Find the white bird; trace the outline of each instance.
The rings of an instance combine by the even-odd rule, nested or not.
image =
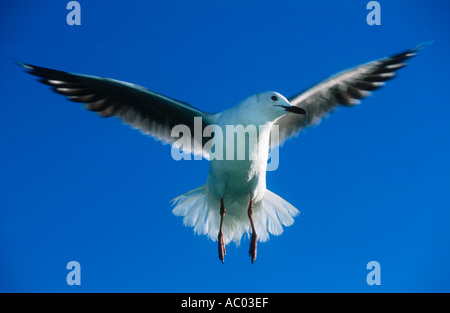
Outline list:
[[[193,228],[196,233],[207,235],[213,240],[218,240],[219,258],[224,263],[225,247],[233,239],[237,244],[245,233],[251,238],[249,253],[252,264],[255,260],[257,252],[257,241],[265,242],[269,237],[269,233],[277,236],[283,232],[283,227],[292,225],[298,210],[282,198],[266,189],[266,170],[270,146],[281,144],[306,127],[316,124],[325,116],[339,105],[352,106],[394,77],[394,72],[406,65],[402,62],[416,54],[423,46],[418,46],[405,52],[360,65],[334,75],[315,86],[288,99],[276,92],[264,92],[250,97],[227,110],[214,114],[204,112],[185,103],[162,95],[136,85],[107,78],[69,73],[45,68],[23,63],[18,63],[31,74],[40,77],[39,81],[52,87],[55,92],[66,96],[72,101],[85,103],[87,109],[96,112],[103,117],[118,116],[126,123],[166,143],[174,145],[180,137],[171,137],[172,129],[177,125],[185,125],[194,133],[194,118],[201,118],[201,131],[210,125],[224,129],[227,125],[258,126],[257,141],[251,141],[248,136],[238,141],[234,147],[248,147],[243,161],[235,158],[221,160],[217,158],[210,160],[210,170],[206,184],[184,194],[173,200],[175,215],[184,217],[184,224]],[[205,144],[212,138],[193,136],[190,140],[190,145],[183,146],[184,151],[209,158],[211,153],[211,145]],[[278,127],[279,134],[278,141],[270,138],[274,133],[274,124]],[[227,137],[222,147],[225,155],[227,146]]]

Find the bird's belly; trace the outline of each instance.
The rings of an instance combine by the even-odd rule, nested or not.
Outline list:
[[[228,126],[233,125],[230,121],[226,120],[219,124],[221,129],[226,129],[223,137],[214,137],[214,151],[215,157],[210,160],[210,172],[208,178],[208,182],[209,188],[217,198],[231,201],[239,199],[252,199],[256,201],[262,200],[266,186],[265,180],[269,148],[269,128],[259,128],[253,125],[235,126],[239,131],[233,132],[229,132]],[[231,121],[235,121],[231,117]]]
[[[243,196],[248,197],[249,195],[252,199],[257,200],[262,197],[266,186],[265,183],[265,171],[267,163],[265,162],[262,163],[257,160],[212,160],[210,163],[210,171],[208,179],[209,188],[211,189],[218,198],[238,198]]]

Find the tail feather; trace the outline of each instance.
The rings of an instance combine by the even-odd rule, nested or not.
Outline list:
[[[294,217],[299,213],[298,210],[289,203],[277,195],[267,190],[265,195],[264,200],[268,202],[271,206],[277,208],[276,213],[278,218],[283,225],[288,226],[292,225],[294,221],[293,217]]]
[[[173,210],[173,214],[177,216],[183,216],[183,225],[193,227],[195,234],[207,235],[211,240],[216,241],[219,230],[220,220],[219,209],[220,211],[220,200],[211,193],[207,185],[203,185],[180,196],[172,200]],[[278,235],[282,234],[283,230],[283,226],[289,226],[293,224],[295,216],[299,214],[298,210],[282,198],[266,189],[263,200],[253,205],[253,219],[258,236],[258,240],[262,242],[269,240],[269,234]],[[237,200],[228,204],[226,214],[223,225],[224,240],[226,245],[233,239],[238,246],[241,239],[244,234],[250,237],[251,229],[247,213],[247,207]]]

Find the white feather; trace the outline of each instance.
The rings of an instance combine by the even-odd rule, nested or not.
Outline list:
[[[174,215],[184,217],[183,222],[185,226],[193,227],[196,234],[203,235],[207,235],[211,240],[216,241],[219,230],[220,218],[220,201],[209,189],[208,185],[203,185],[180,196],[172,200],[174,207],[172,211]],[[275,235],[279,235],[283,233],[283,226],[288,226],[292,225],[295,216],[299,214],[299,211],[286,201],[277,195],[267,189],[262,200],[254,204],[253,209],[253,218],[259,241],[264,242],[269,239],[269,234]],[[238,246],[243,235],[250,236],[251,232],[250,223],[247,214],[247,204],[236,202],[226,205],[226,213],[223,224],[223,233],[225,245],[234,240]]]

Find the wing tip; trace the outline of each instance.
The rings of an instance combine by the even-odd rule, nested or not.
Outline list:
[[[20,61],[15,59],[11,59],[12,62],[17,65],[23,68],[24,69],[30,71],[32,71],[36,68],[33,65],[23,62]]]
[[[430,41],[423,42],[408,50],[403,53],[402,54],[407,58],[413,57],[419,54],[419,52],[425,48],[426,47],[434,43],[434,40],[430,40]]]
[[[423,42],[418,45],[412,49],[410,50],[414,51],[418,51],[417,52],[434,43],[435,41],[436,40],[431,40],[429,41]]]
[[[434,40],[431,41],[423,42],[410,49],[400,53],[393,55],[390,56],[384,59],[384,64],[387,65],[396,65],[400,66],[397,68],[393,68],[393,70],[397,70],[406,65],[406,63],[404,63],[401,67],[400,63],[419,54],[419,52],[427,46],[433,44]]]

